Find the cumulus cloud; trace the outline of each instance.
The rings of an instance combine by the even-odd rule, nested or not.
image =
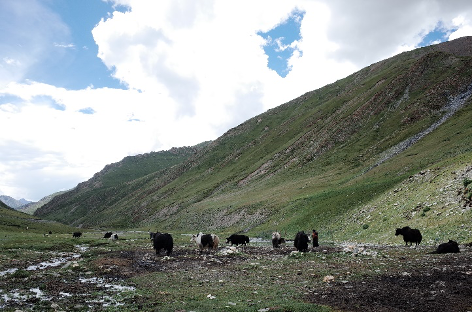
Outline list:
[[[450,34],[449,39],[450,40],[451,40],[466,36],[472,36],[472,24],[470,19],[472,18],[472,12],[468,11],[470,12],[465,13],[465,12],[460,15],[452,20],[452,24],[456,29]]]
[[[365,0],[348,2],[339,0],[329,1],[330,10],[333,14],[328,26],[328,35],[330,40],[338,44],[338,48],[331,57],[341,60],[350,60],[359,65],[365,66],[373,60],[378,60],[392,56],[392,50],[395,54],[404,50],[409,50],[417,46],[428,33],[434,30],[439,23],[443,24],[445,28],[452,28],[454,19],[460,14],[471,15],[472,7],[469,1],[463,0],[454,0],[449,2],[424,0],[414,1],[403,0],[395,1],[371,1]]]
[[[112,12],[97,23],[92,33],[98,48],[98,57],[126,88],[121,89],[91,87],[79,90],[71,90],[29,79],[37,76],[37,64],[54,56],[55,50],[79,50],[70,39],[69,30],[60,17],[39,0],[0,1],[0,24],[5,31],[0,43],[0,147],[11,152],[0,154],[0,190],[7,195],[36,200],[57,190],[70,188],[93,175],[107,164],[131,155],[178,146],[191,145],[216,138],[230,128],[268,109],[284,103],[306,92],[323,86],[382,59],[418,46],[426,35],[440,25],[451,39],[472,34],[470,18],[472,9],[469,1],[357,1],[275,1],[271,0],[253,1],[177,0],[167,1],[113,0],[114,5],[126,6],[126,10]],[[284,78],[268,67],[268,58],[264,50],[265,40],[257,33],[265,33],[287,20],[293,12],[304,12],[300,24],[300,35],[286,63],[290,70]]]

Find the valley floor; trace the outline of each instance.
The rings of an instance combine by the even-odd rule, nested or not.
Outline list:
[[[472,311],[472,247],[461,246],[460,254],[430,254],[434,246],[415,247],[345,244],[326,244],[304,253],[295,252],[290,242],[281,248],[273,249],[268,242],[257,242],[245,247],[232,248],[222,245],[217,252],[197,251],[185,235],[177,237],[174,250],[170,257],[155,254],[145,234],[120,234],[121,240],[111,241],[86,233],[83,238],[74,240],[60,236],[52,238],[63,245],[46,243],[45,248],[7,248],[0,251],[0,308],[5,311],[221,311],[426,311]],[[68,246],[69,242],[73,247],[62,250],[57,246]]]

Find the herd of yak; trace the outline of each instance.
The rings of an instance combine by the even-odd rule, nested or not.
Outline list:
[[[162,249],[168,257],[173,249],[173,237],[168,233],[150,232],[150,238],[153,242],[153,247],[158,255]],[[204,234],[201,232],[196,235],[192,235],[191,242],[194,242],[200,250],[207,248],[211,250],[218,250],[219,238],[216,234]],[[396,229],[395,236],[402,235],[405,245],[420,244],[422,240],[422,236],[419,230],[406,227]],[[310,240],[308,235],[303,231],[299,231],[294,238],[294,246],[298,251],[303,252],[308,251],[308,247]],[[446,243],[441,243],[433,253],[458,253],[460,250],[457,241],[450,240]],[[237,234],[233,234],[226,238],[226,243],[233,245],[245,245],[249,243],[249,236]],[[272,235],[272,244],[273,248],[277,248],[286,242],[279,232],[274,232]],[[314,229],[311,234],[313,247],[318,247],[318,232]],[[118,235],[107,231],[103,237],[114,240],[118,240]],[[77,238],[81,236],[82,232],[74,232],[72,237]]]
[[[153,241],[153,247],[158,255],[163,249],[168,257],[171,253],[173,248],[173,237],[168,233],[150,232],[150,237]],[[216,234],[204,234],[201,232],[196,235],[192,235],[191,242],[195,242],[197,246],[201,251],[205,248],[216,250],[218,248],[219,238]],[[411,229],[409,226],[401,228],[397,228],[395,235],[402,235],[406,245],[414,243],[417,245],[421,243],[422,235],[418,229]],[[299,231],[294,238],[294,247],[298,250],[296,251],[304,252],[308,251],[308,247],[310,240],[308,235],[303,231]],[[459,247],[457,242],[450,240],[446,243],[440,244],[433,253],[456,253],[460,252]],[[249,241],[249,236],[237,234],[233,234],[226,238],[226,243],[233,245],[246,245]],[[272,235],[272,244],[273,248],[278,248],[282,244],[286,242],[279,232],[274,232]],[[311,234],[313,247],[318,247],[318,232],[314,229]]]

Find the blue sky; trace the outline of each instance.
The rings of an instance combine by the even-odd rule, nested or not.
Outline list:
[[[448,40],[450,34],[458,29],[457,27],[453,27],[449,29],[441,24],[440,22],[434,29],[426,34],[418,45],[419,46],[421,47],[439,43],[444,42]]]
[[[219,1],[167,0],[152,1],[132,0],[0,0],[0,150],[0,195],[36,200],[60,190],[69,189],[88,179],[105,166],[127,156],[191,145],[216,138],[249,118],[337,80],[378,61],[415,48],[472,34],[472,3],[466,0],[438,1],[431,0],[359,1],[326,0],[260,1],[238,0]]]
[[[266,40],[266,44],[264,44],[263,48],[268,58],[268,67],[276,71],[278,75],[285,78],[292,68],[288,62],[296,50],[299,54],[301,51],[297,48],[296,43],[301,39],[300,28],[304,16],[304,12],[296,10],[295,9],[286,20],[284,20],[278,25],[266,32],[259,31],[257,34]]]
[[[92,34],[92,30],[102,18],[107,18],[109,13],[115,10],[126,11],[125,7],[120,6],[113,8],[111,3],[94,0],[82,0],[78,1],[64,0],[52,0],[43,2],[51,11],[56,13],[68,29],[62,37],[57,38],[53,38],[52,44],[55,48],[50,55],[41,62],[30,68],[28,79],[70,89],[82,89],[92,85],[97,88],[104,87],[119,88],[123,88],[119,80],[112,77],[113,69],[108,69],[101,60],[97,58],[98,48],[95,42]]]

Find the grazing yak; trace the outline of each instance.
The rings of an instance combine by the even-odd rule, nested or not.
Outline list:
[[[113,234],[108,238],[111,240],[118,240],[118,236],[115,232],[115,234]]]
[[[226,244],[231,243],[231,245],[235,244],[237,247],[239,244],[243,245],[247,245],[245,244],[249,243],[249,237],[245,235],[232,234],[232,235],[227,238],[226,239]]]
[[[422,236],[419,230],[417,229],[411,229],[411,228],[407,226],[402,228],[397,228],[396,231],[395,235],[398,236],[398,235],[402,235],[406,246],[410,241],[410,247],[415,242],[416,246],[420,244],[422,240]]]
[[[167,233],[163,233],[155,232],[153,236],[153,247],[156,251],[156,255],[158,255],[163,248],[166,252],[166,254],[168,257],[171,253],[173,249],[173,239],[171,235]]]
[[[280,245],[281,244],[285,243],[285,239],[283,238],[279,232],[273,232],[272,235],[272,242],[273,248],[278,248]]]
[[[111,232],[107,232],[105,233],[103,238],[110,238],[111,237],[113,233]]]
[[[453,253],[459,253],[460,251],[457,241],[449,240],[449,242],[440,244],[435,252],[433,252],[434,254]]]
[[[82,236],[82,232],[74,232],[73,234],[73,238],[78,238]]]
[[[219,238],[217,235],[213,234],[204,234],[201,232],[196,235],[192,235],[191,242],[195,242],[200,251],[204,249],[205,248],[217,250],[219,242]]]
[[[308,250],[308,245],[309,239],[307,234],[303,231],[299,231],[296,235],[295,239],[294,240],[294,245],[297,250],[297,251],[301,251],[304,252]]]

